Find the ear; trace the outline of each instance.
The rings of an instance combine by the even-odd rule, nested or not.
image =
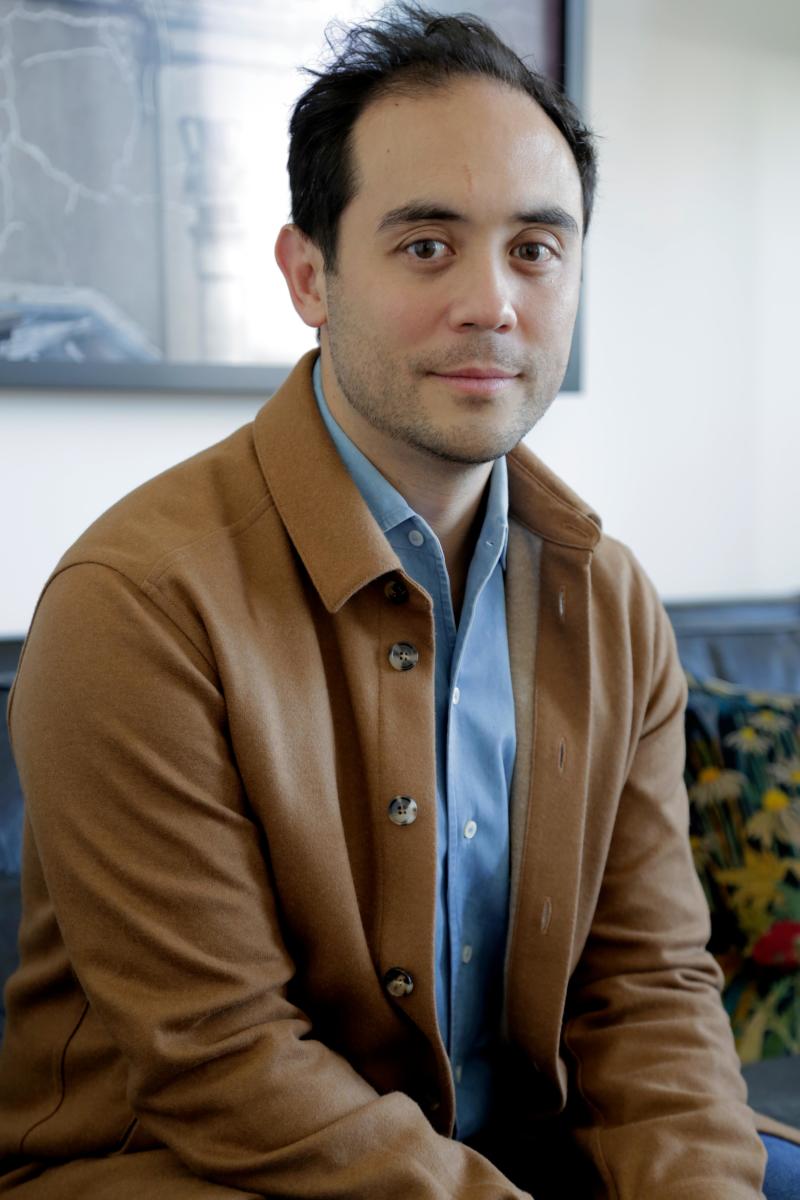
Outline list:
[[[327,322],[327,311],[325,291],[325,274],[322,255],[317,246],[294,224],[287,224],[280,229],[275,247],[275,259],[287,283],[294,308],[306,325],[317,329]]]

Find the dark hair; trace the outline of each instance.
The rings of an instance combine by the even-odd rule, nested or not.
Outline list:
[[[316,78],[294,105],[289,127],[290,141],[288,164],[293,221],[321,250],[326,269],[335,271],[339,217],[358,189],[352,150],[352,131],[357,119],[369,104],[390,93],[418,94],[422,90],[446,85],[454,77],[473,75],[487,76],[526,93],[540,106],[565,137],[575,159],[582,185],[584,233],[588,227],[596,182],[596,155],[593,136],[574,105],[553,81],[529,68],[482,20],[470,14],[446,15],[421,8],[412,2],[385,7],[372,21],[351,27],[329,26],[325,35],[334,60],[322,70],[305,69]]]

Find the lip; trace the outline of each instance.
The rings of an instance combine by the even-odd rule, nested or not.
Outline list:
[[[435,377],[461,393],[485,395],[499,393],[506,389],[517,380],[518,375],[505,372],[497,368],[464,368],[450,373],[442,373],[436,372],[430,373]]]
[[[495,378],[506,379],[517,378],[517,372],[508,372],[496,367],[477,367],[465,367],[457,370],[445,372],[432,372],[438,376],[445,378],[464,378],[491,379]]]

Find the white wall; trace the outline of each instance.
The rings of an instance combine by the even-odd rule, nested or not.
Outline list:
[[[800,590],[800,373],[794,367],[800,276],[800,154],[796,130],[800,119],[800,3],[790,0],[589,0],[587,114],[601,136],[601,188],[588,250],[585,296],[585,392],[562,398],[531,436],[530,444],[602,513],[607,530],[632,544],[664,595],[671,597]],[[25,631],[41,584],[64,549],[97,514],[138,483],[223,436],[252,417],[258,400],[117,395],[107,396],[0,394],[0,511],[2,515],[0,637]]]
[[[795,365],[800,277],[800,8],[796,0],[595,0],[590,6],[588,104],[590,119],[602,137],[600,194],[588,248],[586,284],[586,391],[580,398],[564,396],[528,440],[602,514],[607,529],[633,545],[663,593],[669,597],[800,591],[800,454],[800,373]]]

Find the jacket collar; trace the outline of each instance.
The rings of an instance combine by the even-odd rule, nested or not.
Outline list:
[[[532,532],[546,541],[576,549],[593,550],[601,538],[601,518],[535,455],[521,442],[507,457],[509,476],[509,512]]]
[[[312,350],[302,357],[275,395],[261,408],[254,421],[255,450],[276,508],[327,610],[335,613],[357,591],[383,574],[403,570],[399,560],[373,518],[325,428],[313,394],[312,370],[318,351]],[[522,444],[508,456],[510,514],[543,539],[577,549],[593,550],[600,536],[600,519]]]

